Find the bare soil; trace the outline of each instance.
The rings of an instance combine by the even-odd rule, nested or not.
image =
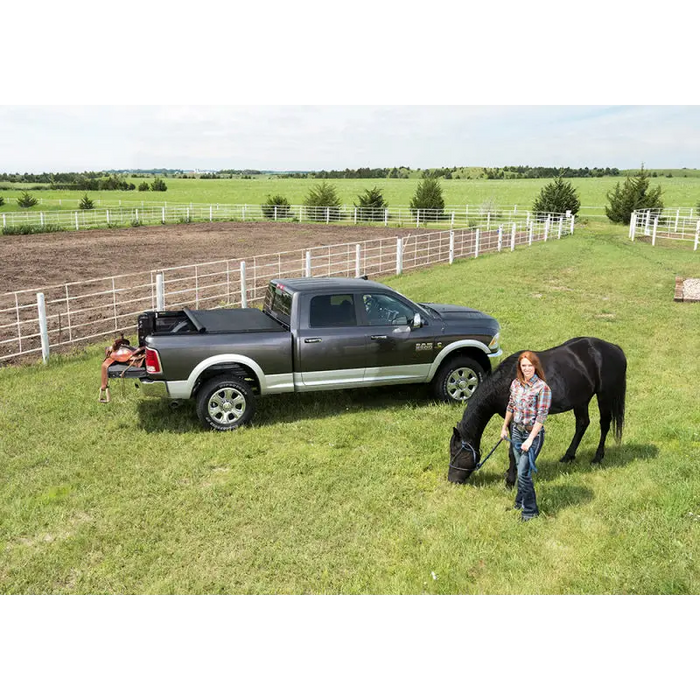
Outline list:
[[[7,292],[136,272],[211,261],[252,257],[258,255],[304,249],[320,246],[390,237],[397,234],[395,230],[378,227],[256,222],[214,222],[116,229],[100,229],[15,236],[0,236],[0,292]]]

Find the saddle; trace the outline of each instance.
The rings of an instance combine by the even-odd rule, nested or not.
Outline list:
[[[126,365],[125,366],[122,378],[129,367],[142,367],[145,359],[145,347],[136,348],[130,345],[129,340],[125,338],[123,333],[116,339],[113,344],[105,349],[105,359],[102,364],[101,375],[101,384],[98,396],[98,401],[104,403],[110,402],[111,398],[108,383],[108,368],[113,364],[117,363]]]

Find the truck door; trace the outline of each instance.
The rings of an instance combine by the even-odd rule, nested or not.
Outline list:
[[[297,334],[295,383],[302,388],[357,387],[363,384],[366,356],[366,328],[358,326],[356,299],[352,294],[335,294],[321,293],[304,300]]]
[[[435,338],[439,330],[434,321],[430,321],[422,314],[424,326],[413,328],[413,320],[416,309],[400,298],[381,292],[361,294],[360,312],[360,322],[364,328],[367,344],[365,383],[425,381],[433,360],[441,350]]]

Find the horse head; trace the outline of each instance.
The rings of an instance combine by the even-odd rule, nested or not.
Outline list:
[[[478,448],[476,448],[462,435],[458,426],[453,429],[453,433],[450,440],[450,460],[448,474],[448,481],[455,483],[462,484],[466,482],[474,471],[477,469],[480,457]]]

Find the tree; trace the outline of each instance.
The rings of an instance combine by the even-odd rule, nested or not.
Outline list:
[[[25,191],[17,200],[18,205],[23,208],[29,208],[35,206],[38,202],[38,200],[32,196],[29,192]]]
[[[4,203],[4,198],[2,197],[0,197],[0,206],[3,206],[5,202]]]
[[[379,187],[374,187],[371,189],[367,188],[364,192],[358,196],[358,203],[353,205],[359,209],[358,218],[364,221],[380,221],[384,219],[384,211],[388,206]]]
[[[581,204],[580,199],[572,183],[566,181],[560,176],[556,176],[552,182],[544,186],[537,197],[532,206],[534,213],[543,212],[564,213],[569,209],[574,216],[579,211]]]
[[[419,216],[422,221],[437,221],[444,217],[444,200],[440,183],[437,178],[429,177],[425,177],[418,182],[414,196],[410,202],[410,207],[413,214],[420,209]]]
[[[138,186],[138,191],[149,191],[150,187],[149,183],[148,182],[144,180],[144,181],[140,182]]]
[[[308,217],[313,220],[326,220],[327,211],[328,209],[329,219],[336,220],[340,219],[340,209],[341,201],[335,186],[324,181],[310,189],[304,201],[304,205],[308,208],[307,213]]]
[[[167,191],[167,186],[165,182],[160,177],[156,177],[151,185],[151,191],[160,191],[162,192]]]
[[[264,217],[270,219],[281,219],[290,218],[291,214],[291,208],[288,199],[281,195],[268,195],[268,196],[265,202],[261,207]]]
[[[649,174],[642,165],[640,172],[633,178],[628,175],[622,187],[619,182],[614,189],[606,195],[611,206],[605,208],[606,214],[611,222],[629,224],[631,219],[632,212],[637,209],[657,208],[662,209],[663,207],[661,187],[650,188],[650,178]]]
[[[88,197],[87,193],[85,193],[84,197],[80,200],[79,204],[79,208],[83,210],[89,210],[94,209],[94,201]]]

